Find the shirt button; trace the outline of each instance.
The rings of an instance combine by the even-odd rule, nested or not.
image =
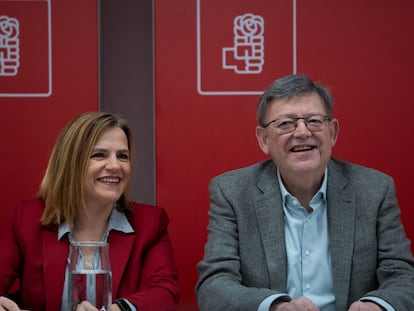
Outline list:
[[[295,199],[291,202],[295,205],[298,205],[298,201]]]
[[[306,289],[310,289],[311,287],[312,286],[308,283],[306,283],[305,286]]]
[[[305,250],[305,252],[304,252],[306,256],[309,256],[310,255],[310,251],[309,250]]]

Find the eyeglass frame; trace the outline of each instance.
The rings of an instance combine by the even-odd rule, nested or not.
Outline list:
[[[272,127],[281,135],[288,134],[293,132],[297,129],[298,125],[298,120],[302,119],[307,129],[308,130],[313,133],[314,132],[322,131],[324,122],[328,121],[332,121],[332,117],[326,114],[310,114],[301,117],[289,116],[290,115],[281,116],[268,122],[264,125],[261,127],[265,128],[269,127],[269,125],[273,123],[274,125],[278,120],[285,119],[290,119],[295,121],[293,129],[286,132],[282,131],[282,132],[275,126]],[[323,117],[323,121],[320,128],[319,129],[313,130],[309,129],[308,124],[310,118],[315,117],[315,116],[319,116]]]

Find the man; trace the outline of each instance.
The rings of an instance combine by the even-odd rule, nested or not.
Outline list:
[[[400,218],[400,214],[392,178],[378,171],[331,158],[331,151],[338,137],[339,123],[333,116],[333,100],[327,88],[303,75],[291,75],[275,81],[262,95],[257,110],[258,124],[256,134],[260,148],[270,159],[245,168],[226,173],[213,179],[209,187],[211,203],[208,240],[206,244],[204,258],[197,266],[199,277],[196,289],[200,311],[256,310],[261,311],[382,311],[414,311],[414,260]]]

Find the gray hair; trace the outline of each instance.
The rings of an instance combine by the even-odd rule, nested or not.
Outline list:
[[[313,93],[318,94],[321,98],[325,107],[326,113],[331,120],[332,117],[334,101],[328,88],[317,82],[315,82],[305,75],[299,74],[295,74],[293,75],[289,75],[276,80],[267,88],[260,98],[257,109],[257,119],[259,125],[264,126],[267,122],[266,118],[267,110],[271,102],[275,99],[290,99],[296,97]]]

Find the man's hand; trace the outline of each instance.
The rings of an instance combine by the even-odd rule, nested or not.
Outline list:
[[[357,301],[353,303],[352,303],[348,311],[383,311],[384,309],[378,305],[372,302],[364,301]]]
[[[305,297],[300,297],[300,298],[293,300],[289,302],[282,302],[278,303],[275,305],[271,306],[270,311],[320,311],[318,307],[313,304],[312,301]]]

